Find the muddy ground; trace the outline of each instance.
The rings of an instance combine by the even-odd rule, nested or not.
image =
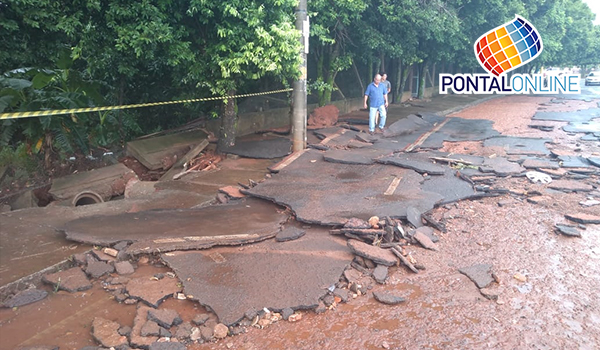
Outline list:
[[[540,184],[532,184],[526,177],[498,178],[491,185],[508,191],[499,197],[463,201],[442,206],[433,211],[433,217],[446,225],[446,232],[435,231],[440,238],[437,252],[410,245],[404,249],[426,269],[416,275],[401,265],[390,268],[388,281],[383,285],[376,285],[365,295],[352,298],[346,303],[336,303],[321,315],[311,311],[299,311],[303,318],[295,322],[279,321],[261,328],[249,326],[236,328],[236,335],[214,342],[190,345],[189,349],[514,349],[599,349],[600,343],[600,224],[579,226],[581,237],[567,237],[556,233],[555,224],[574,224],[565,218],[565,214],[600,215],[600,205],[585,207],[579,204],[592,194],[598,200],[599,177],[593,174],[592,181],[597,189],[593,193],[548,191]],[[50,296],[42,301],[14,309],[0,309],[0,348],[9,349],[32,344],[57,344],[62,349],[80,349],[85,346],[97,346],[90,334],[90,326],[94,316],[101,316],[131,327],[136,311],[135,306],[120,304],[98,284],[90,290],[73,294],[50,291]],[[550,133],[530,128],[535,111],[565,111],[598,107],[598,100],[590,102],[575,101],[553,104],[550,97],[511,96],[491,100],[455,114],[461,118],[483,118],[493,120],[495,129],[504,135],[552,138],[555,143],[547,147],[585,156],[600,157],[599,143],[579,141],[581,134],[568,134],[560,129],[564,122],[536,122],[555,127]],[[490,294],[497,295],[497,301],[485,298],[475,284],[457,270],[475,264],[491,264],[498,281],[492,283]],[[484,148],[481,142],[445,143],[443,151],[486,156],[504,156],[503,149]],[[210,313],[193,301],[168,299],[163,306],[177,310],[184,321],[190,321],[199,314]],[[405,296],[406,302],[393,306],[381,304],[373,299],[372,291],[388,291]],[[166,267],[153,266],[151,261],[138,263],[137,271],[130,278],[151,276],[169,271]],[[67,309],[73,315],[66,319],[56,316]],[[531,201],[536,190],[546,197]]]

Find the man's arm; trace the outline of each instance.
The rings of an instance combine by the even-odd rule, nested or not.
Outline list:
[[[385,94],[384,95],[385,106],[387,109],[388,105],[388,94],[387,93]]]
[[[366,110],[367,106],[367,103],[368,95],[365,95],[364,98],[364,107]]]

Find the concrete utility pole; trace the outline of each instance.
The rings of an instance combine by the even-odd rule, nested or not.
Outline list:
[[[293,152],[297,152],[303,150],[306,146],[307,105],[307,60],[309,36],[309,23],[307,13],[307,0],[299,0],[299,4],[296,10],[296,28],[301,31],[302,35],[300,39],[301,43],[300,60],[300,70],[301,74],[298,80],[293,83],[293,102],[292,125]]]

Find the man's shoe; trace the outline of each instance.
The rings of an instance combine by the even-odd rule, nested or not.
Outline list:
[[[373,131],[369,130],[368,133],[370,135],[374,135],[375,131]]]

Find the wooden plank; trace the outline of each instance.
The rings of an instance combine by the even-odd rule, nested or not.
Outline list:
[[[195,157],[207,147],[209,143],[207,139],[204,139],[201,143],[192,148],[189,152],[177,161],[158,181],[172,180],[175,175],[183,171],[183,165],[188,162]]]
[[[304,149],[301,151],[293,153],[285,158],[281,161],[273,166],[268,168],[268,170],[274,173],[278,172],[290,164],[297,159],[308,150]]]
[[[165,157],[177,153],[183,149],[197,145],[203,140],[207,138],[207,134],[203,131],[197,129],[179,133],[156,137],[135,140],[127,143],[126,150],[127,155],[135,157],[138,161],[151,170],[156,170],[162,168],[161,160]]]
[[[438,131],[450,120],[450,118],[446,118],[445,120],[436,126],[428,132],[427,132],[421,136],[412,144],[405,148],[404,152],[410,152],[415,148],[423,144],[424,141],[428,139],[429,136]]]

